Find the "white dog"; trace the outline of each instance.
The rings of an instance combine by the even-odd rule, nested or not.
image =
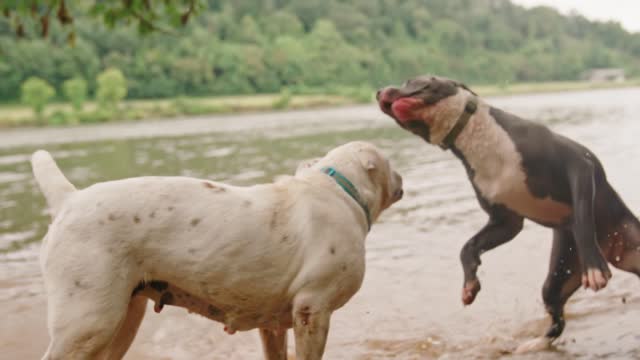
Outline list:
[[[279,178],[275,183],[241,187],[186,177],[142,177],[99,183],[79,191],[65,178],[48,152],[39,150],[31,157],[34,175],[47,200],[53,219],[42,245],[41,262],[48,298],[48,324],[51,340],[44,359],[119,359],[126,353],[142,320],[148,298],[154,300],[157,313],[166,305],[179,306],[224,324],[228,333],[259,328],[265,357],[269,359],[286,359],[286,330],[294,327],[297,360],[322,358],[332,312],[344,305],[361,287],[365,269],[365,238],[371,225],[385,209],[402,197],[402,180],[379,150],[369,143],[353,142],[334,149],[322,158],[298,168],[296,175]]]

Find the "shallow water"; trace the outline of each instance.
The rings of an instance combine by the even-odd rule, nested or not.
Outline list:
[[[51,151],[70,180],[80,188],[100,181],[143,175],[181,175],[208,178],[240,185],[271,181],[275,175],[292,173],[301,160],[322,155],[330,148],[351,140],[369,140],[381,147],[404,177],[406,197],[386,212],[367,239],[367,274],[361,291],[333,317],[327,349],[327,359],[570,359],[579,358],[640,359],[640,283],[636,277],[616,270],[608,288],[596,294],[580,289],[567,304],[567,328],[552,350],[527,356],[510,355],[517,344],[543,332],[547,323],[539,293],[546,274],[551,232],[529,222],[516,240],[484,255],[479,274],[483,287],[475,303],[465,309],[459,299],[463,277],[457,254],[463,243],[484,225],[487,216],[480,210],[461,164],[454,157],[397,128],[372,105],[337,109],[185,119],[129,124],[114,124],[68,129],[20,129],[0,133],[0,318],[0,359],[39,359],[47,345],[45,300],[37,261],[38,243],[48,223],[43,200],[31,176],[27,158],[40,146]],[[548,124],[556,131],[584,143],[601,158],[611,182],[632,210],[640,209],[640,193],[636,189],[640,175],[640,150],[636,138],[640,132],[640,89],[583,92],[490,98],[493,105]],[[159,315],[149,311],[127,359],[261,359],[258,337],[254,331],[228,336],[221,325],[178,309],[167,308]]]

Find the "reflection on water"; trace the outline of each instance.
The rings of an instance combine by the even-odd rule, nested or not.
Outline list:
[[[330,359],[494,358],[509,355],[518,342],[540,333],[547,326],[539,294],[545,274],[550,244],[550,231],[531,225],[515,241],[484,255],[480,274],[484,286],[475,305],[463,310],[458,299],[462,278],[457,258],[460,247],[486,220],[475,199],[461,164],[452,156],[399,129],[372,106],[282,115],[288,123],[278,125],[277,114],[240,116],[234,119],[237,129],[220,119],[172,121],[134,130],[126,129],[124,138],[88,135],[86,139],[101,139],[90,143],[56,141],[51,145],[40,145],[51,151],[70,181],[80,188],[96,182],[142,175],[180,175],[214,179],[239,185],[272,181],[275,175],[292,173],[301,160],[320,156],[333,147],[352,140],[370,140],[382,148],[404,177],[405,197],[385,214],[367,239],[367,275],[361,292],[334,317],[327,355]],[[587,145],[602,159],[611,182],[632,209],[640,209],[640,192],[636,191],[640,173],[640,150],[635,140],[640,131],[640,88],[576,93],[523,96],[490,100],[497,106],[537,120]],[[34,317],[32,323],[18,320],[5,328],[0,325],[0,337],[13,334],[6,344],[17,350],[20,332],[44,328],[42,288],[37,262],[38,244],[48,223],[43,200],[31,176],[28,157],[38,147],[29,141],[0,149],[0,303]],[[570,301],[567,330],[554,351],[522,358],[549,359],[606,357],[613,358],[639,358],[640,285],[636,278],[617,272],[609,288],[596,295],[581,291]],[[130,358],[151,359],[163,354],[167,358],[259,358],[259,344],[250,333],[230,337],[217,334],[217,325],[171,308],[162,316],[148,316]],[[97,134],[119,133],[119,125],[93,128]],[[44,139],[60,130],[34,130],[32,138]],[[21,349],[27,357],[38,357],[42,350]],[[46,346],[45,330],[40,330],[41,338],[35,342]],[[171,127],[186,135],[170,137]],[[80,131],[90,133],[92,128],[84,128]],[[28,131],[19,134],[27,139]]]
[[[292,173],[301,160],[319,156],[335,146],[354,139],[378,139],[377,143],[384,147],[391,147],[398,139],[406,138],[405,134],[395,129],[378,128],[346,131],[338,133],[329,132],[273,139],[257,135],[237,134],[191,136],[175,138],[160,138],[140,140],[108,141],[93,143],[77,143],[47,146],[71,182],[80,188],[98,182],[144,175],[167,175],[200,177],[241,185],[273,181],[275,175]],[[19,249],[25,245],[40,239],[45,230],[47,219],[44,209],[44,200],[31,175],[28,159],[35,148],[4,149],[0,151],[0,218],[5,219],[1,224],[0,250],[5,252]]]

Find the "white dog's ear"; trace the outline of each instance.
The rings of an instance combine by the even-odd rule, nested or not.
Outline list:
[[[376,168],[375,161],[371,159],[366,159],[364,162],[363,166],[369,171],[377,169]]]
[[[310,159],[302,161],[298,166],[296,170],[296,174],[297,173],[302,170],[307,169],[311,167],[315,164],[321,159],[319,158],[312,158],[314,159]]]
[[[360,151],[358,157],[363,167],[369,172],[375,170],[377,166],[376,165],[376,159],[377,161],[376,155],[369,151]]]

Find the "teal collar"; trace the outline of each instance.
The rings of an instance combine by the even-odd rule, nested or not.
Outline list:
[[[352,198],[358,203],[363,210],[365,214],[368,226],[369,231],[371,227],[371,218],[369,209],[367,205],[360,196],[360,195],[355,186],[343,175],[334,168],[332,167],[322,167],[322,172],[332,177],[339,186]]]

